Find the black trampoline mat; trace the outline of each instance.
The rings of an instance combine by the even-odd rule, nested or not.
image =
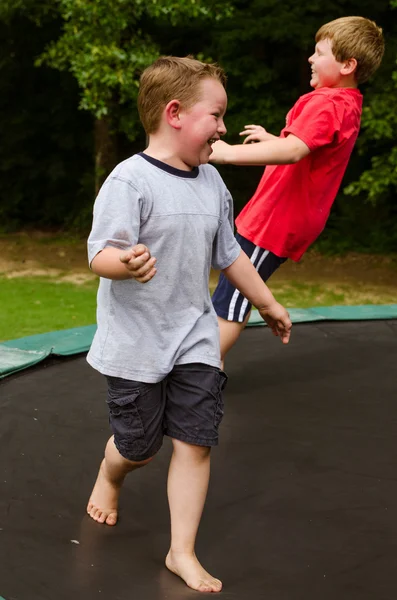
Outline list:
[[[230,354],[226,365],[229,378],[220,447],[213,451],[211,485],[197,543],[197,555],[205,567],[225,584],[219,597],[232,600],[396,600],[397,582],[397,320],[385,321],[345,322],[294,325],[291,343],[286,348],[264,328],[248,328]],[[7,600],[179,600],[201,597],[162,566],[169,545],[169,519],[166,492],[167,469],[171,451],[168,439],[152,464],[128,476],[122,492],[119,524],[113,528],[94,523],[84,512],[109,433],[105,403],[106,381],[79,357],[37,367],[0,383],[1,422],[0,427],[0,595]]]

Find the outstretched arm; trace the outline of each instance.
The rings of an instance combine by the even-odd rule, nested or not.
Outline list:
[[[292,325],[289,315],[286,309],[276,301],[273,295],[267,286],[262,280],[246,254],[241,250],[239,257],[230,266],[223,270],[224,274],[228,279],[258,310],[261,316],[271,329],[274,335],[279,336],[284,344],[288,344]]]
[[[212,153],[210,157],[210,161],[215,163],[222,164],[248,165],[265,165],[288,164],[296,163],[310,153],[309,147],[299,138],[291,134],[284,138],[277,138],[268,134],[272,138],[265,141],[260,141],[256,143],[232,145],[226,143],[222,141],[218,141],[212,145]]]

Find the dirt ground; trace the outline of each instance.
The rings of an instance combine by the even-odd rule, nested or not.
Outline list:
[[[0,235],[0,273],[8,277],[35,276],[50,276],[59,280],[81,283],[94,277],[88,268],[86,254],[86,240],[57,237],[40,232]],[[397,254],[390,256],[382,256],[350,253],[344,256],[329,257],[321,255],[313,251],[309,251],[298,264],[288,260],[273,276],[272,281],[282,284],[292,281],[305,284],[318,283],[341,285],[345,284],[359,287],[364,286],[390,294],[394,294],[397,302]]]
[[[88,268],[86,246],[86,239],[61,238],[39,232],[4,235],[0,235],[0,274],[9,278],[39,276],[51,277],[60,281],[69,281],[75,283],[82,283],[95,277]]]

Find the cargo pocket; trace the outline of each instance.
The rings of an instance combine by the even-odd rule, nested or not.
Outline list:
[[[115,439],[115,444],[121,455],[130,460],[140,460],[147,450],[147,445],[143,423],[138,409],[137,402],[141,392],[140,388],[129,389],[124,385],[117,388],[109,383],[107,404],[109,409],[109,420]]]
[[[226,385],[228,379],[226,374],[222,371],[219,371],[218,376],[218,381],[216,393],[217,400],[216,402],[214,422],[215,428],[218,429],[224,414],[224,408],[223,391]]]

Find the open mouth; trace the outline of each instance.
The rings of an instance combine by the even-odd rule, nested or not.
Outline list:
[[[208,143],[210,146],[215,143],[215,142],[219,140],[219,138],[210,138],[208,141]]]

